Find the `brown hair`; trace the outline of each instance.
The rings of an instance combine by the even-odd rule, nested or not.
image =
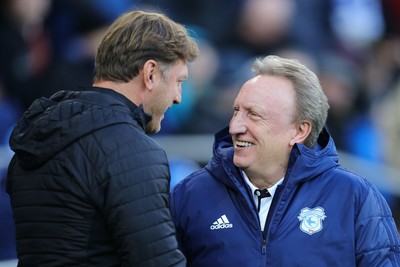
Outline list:
[[[147,60],[152,59],[160,63],[160,65],[171,65],[180,59],[187,61],[193,61],[199,54],[198,46],[193,38],[189,36],[188,32],[184,26],[173,21],[163,14],[153,12],[137,11],[132,11],[121,16],[110,26],[105,35],[98,48],[95,61],[94,82],[98,82],[106,80],[113,81],[127,82],[138,75],[139,71]]]

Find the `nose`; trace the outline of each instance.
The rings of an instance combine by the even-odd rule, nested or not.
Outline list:
[[[173,101],[174,104],[180,104],[182,99],[182,90],[183,89],[179,88],[175,97]]]
[[[237,113],[232,116],[229,126],[229,133],[232,135],[242,134],[246,132],[247,130],[246,124],[244,119],[240,113]]]

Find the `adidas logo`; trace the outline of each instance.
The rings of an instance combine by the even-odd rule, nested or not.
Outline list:
[[[211,230],[225,229],[229,228],[233,228],[233,224],[231,224],[225,214],[224,214],[213,223],[210,227]]]

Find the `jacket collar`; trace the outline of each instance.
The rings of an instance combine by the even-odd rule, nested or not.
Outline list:
[[[143,105],[139,105],[139,107],[125,96],[119,93],[114,90],[108,88],[94,87],[80,87],[81,89],[86,90],[90,90],[106,94],[115,98],[116,98],[121,101],[126,105],[128,106],[132,113],[133,114],[133,118],[138,121],[142,128],[144,129],[147,124],[152,118],[152,116],[144,112],[143,107]]]

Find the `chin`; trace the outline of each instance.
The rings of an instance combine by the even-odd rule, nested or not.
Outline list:
[[[148,134],[158,133],[161,129],[161,127],[160,123],[153,123],[153,121],[151,121],[146,125],[145,132]]]
[[[236,158],[234,156],[233,162],[235,166],[242,169],[246,168],[246,165],[242,162]]]

